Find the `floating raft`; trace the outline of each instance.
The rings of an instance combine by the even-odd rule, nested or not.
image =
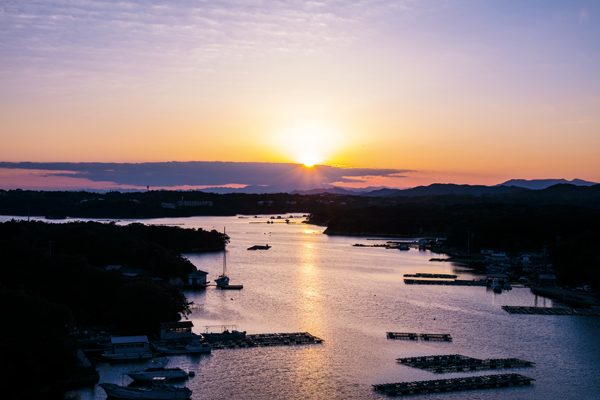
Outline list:
[[[417,273],[415,274],[405,274],[404,277],[428,278],[443,279],[456,279],[458,275],[440,274],[421,273]]]
[[[387,339],[413,340],[417,340],[434,341],[446,341],[448,342],[453,340],[450,334],[427,334],[409,333],[391,332],[387,332]]]
[[[588,316],[600,316],[600,310],[596,309],[571,308],[567,307],[554,308],[538,307],[510,306],[509,306],[501,306],[504,310],[512,314],[520,314],[543,315],[565,315]]]
[[[532,367],[535,363],[514,358],[498,359],[479,359],[458,355],[439,355],[437,356],[414,357],[397,359],[396,361],[401,364],[437,373],[460,372],[482,370],[510,368]]]
[[[408,279],[404,279],[404,284],[428,285],[447,285],[470,286],[487,286],[486,280],[430,280]]]
[[[374,390],[382,392],[390,396],[401,396],[458,391],[484,389],[489,389],[519,386],[530,385],[535,379],[517,374],[500,374],[496,375],[491,375],[471,377],[437,380],[394,383],[386,384],[373,385]]]
[[[209,345],[214,349],[237,348],[290,345],[319,344],[323,342],[323,340],[306,332],[301,332],[297,333],[254,334],[252,335],[234,334],[225,334],[210,336],[205,336],[203,342]]]

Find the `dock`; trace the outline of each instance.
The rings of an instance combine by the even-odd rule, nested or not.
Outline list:
[[[417,285],[444,285],[467,286],[487,286],[486,280],[436,280],[414,279],[404,279],[404,283],[408,285],[412,284]]]
[[[426,334],[412,333],[390,332],[386,332],[387,339],[414,340],[415,341],[419,340],[430,341],[442,341],[451,342],[453,337],[449,334]]]
[[[500,374],[496,375],[490,375],[460,378],[425,381],[406,382],[385,384],[373,385],[374,390],[378,391],[390,396],[401,396],[458,391],[501,388],[530,385],[536,379],[517,374]]]
[[[440,355],[436,356],[431,356],[402,358],[395,360],[400,364],[406,365],[411,367],[429,371],[436,373],[463,372],[495,369],[512,368],[533,367],[535,363],[514,358],[494,359],[480,359],[459,355]]]
[[[274,346],[300,345],[313,344],[321,344],[323,340],[306,332],[298,332],[294,333],[286,333],[254,334],[249,335],[241,334],[229,334],[225,333],[218,335],[205,336],[201,343],[210,345],[214,349],[241,348],[253,347]]]
[[[563,307],[550,308],[546,307],[536,307],[514,306],[501,306],[504,310],[511,314],[518,314],[541,315],[561,315],[584,316],[600,316],[600,309],[577,308]]]
[[[421,273],[418,273],[414,274],[405,274],[402,276],[407,277],[425,278],[442,279],[456,279],[458,275],[442,274]]]

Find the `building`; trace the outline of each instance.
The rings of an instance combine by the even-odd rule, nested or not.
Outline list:
[[[146,335],[142,335],[138,336],[111,336],[111,343],[113,346],[113,352],[115,356],[124,355],[133,355],[145,353],[150,351],[149,343],[148,339]]]
[[[160,339],[190,339],[192,335],[192,331],[193,323],[190,321],[183,321],[181,322],[171,322],[161,323],[159,329],[159,333]]]
[[[188,279],[188,285],[198,287],[205,287],[207,283],[207,277],[208,273],[200,270],[197,270],[187,275]]]

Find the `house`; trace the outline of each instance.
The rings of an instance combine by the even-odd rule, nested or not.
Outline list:
[[[138,336],[111,336],[111,343],[113,347],[113,352],[115,356],[122,355],[129,355],[140,354],[150,352],[150,345],[148,339],[146,335],[142,335]]]
[[[206,286],[207,282],[207,277],[208,273],[200,270],[197,270],[187,275],[188,279],[188,285],[198,287],[202,287]]]
[[[192,331],[193,323],[190,321],[184,321],[180,322],[169,322],[161,323],[159,329],[159,335],[161,340],[166,339],[190,339],[192,335]]]

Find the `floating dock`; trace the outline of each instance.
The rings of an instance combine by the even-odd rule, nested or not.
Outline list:
[[[439,274],[421,273],[417,273],[415,274],[406,274],[402,276],[407,277],[426,278],[443,279],[456,279],[458,275],[443,274]]]
[[[446,285],[467,286],[487,286],[486,280],[434,280],[412,279],[404,279],[404,283],[408,285],[410,284],[421,285]]]
[[[300,332],[296,333],[253,334],[251,335],[237,334],[229,334],[225,333],[218,335],[205,336],[202,342],[209,345],[214,349],[237,348],[272,346],[294,345],[315,344],[321,344],[323,340],[306,332]]]
[[[502,306],[503,309],[509,313],[514,314],[544,315],[563,315],[586,316],[600,316],[600,309],[575,308],[563,307],[552,308],[542,307],[535,307],[513,306]]]
[[[480,359],[459,355],[440,355],[436,356],[415,357],[405,358],[396,359],[398,363],[412,367],[429,371],[436,373],[461,372],[483,370],[511,368],[533,367],[535,363],[514,358],[498,359]]]
[[[426,334],[412,333],[390,332],[386,333],[388,339],[413,340],[418,341],[416,340],[435,341],[444,341],[449,342],[453,340],[450,334]]]
[[[373,385],[374,390],[381,392],[390,396],[401,396],[458,391],[499,388],[530,385],[535,379],[517,374],[500,374],[496,375],[490,375],[471,377],[448,379],[425,381],[407,382]]]

